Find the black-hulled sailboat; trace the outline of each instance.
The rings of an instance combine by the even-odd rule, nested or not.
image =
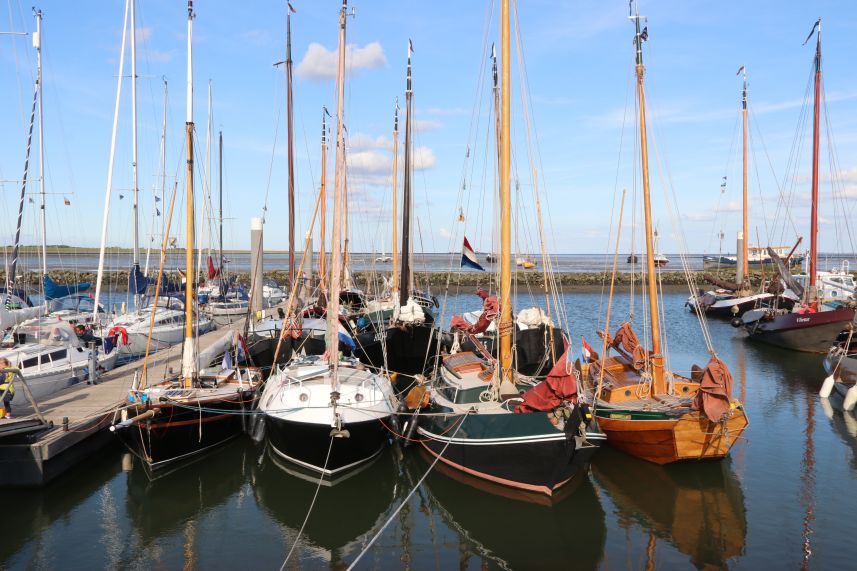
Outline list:
[[[343,208],[345,167],[343,121],[347,0],[343,0],[339,18],[339,45],[337,85],[337,129],[330,293],[326,314],[327,327],[326,352],[324,356],[303,357],[294,359],[286,366],[275,371],[267,381],[259,406],[264,415],[268,443],[274,454],[307,470],[334,478],[365,463],[381,452],[387,441],[387,429],[397,408],[389,378],[369,371],[353,359],[340,360],[339,322],[340,306],[339,291],[342,279],[343,257],[339,247]]]
[[[794,280],[783,263],[778,264],[782,279],[800,296],[801,301],[789,310],[773,308],[752,310],[742,315],[741,324],[747,331],[749,339],[801,352],[826,353],[836,341],[838,334],[853,322],[855,315],[853,304],[832,307],[819,303],[817,288],[819,180],[819,146],[822,85],[821,56],[821,20],[819,19],[813,29],[816,33],[816,51],[814,61],[814,93],[811,221],[808,287],[804,288]]]
[[[442,365],[432,386],[428,414],[416,414],[408,423],[418,422],[418,439],[428,452],[453,469],[505,486],[537,494],[553,496],[584,468],[605,437],[589,421],[589,413],[577,403],[577,387],[567,352],[560,357],[547,379],[520,396],[521,382],[528,381],[514,371],[512,351],[512,266],[510,165],[511,161],[510,124],[510,8],[508,0],[501,3],[502,89],[502,111],[499,115],[500,242],[501,246],[499,316],[497,326],[499,341],[499,359],[493,364],[470,352],[462,352],[442,357]],[[418,392],[424,387],[416,387],[405,401],[410,404],[425,402]]]
[[[193,141],[192,24],[194,15],[192,0],[188,0],[188,41],[186,144],[187,161],[186,182],[187,224],[185,306],[185,331],[181,375],[147,386],[148,349],[144,358],[139,384],[130,390],[128,396],[129,406],[122,411],[122,420],[111,427],[131,452],[143,460],[148,469],[155,470],[179,460],[188,459],[227,441],[245,430],[249,411],[255,407],[261,378],[259,370],[238,364],[243,351],[233,346],[233,338],[225,337],[204,352],[199,352],[193,326],[194,277],[193,246],[194,242]],[[164,237],[154,308],[157,308],[157,293],[160,289],[169,232],[169,224]],[[204,368],[219,355],[224,354],[221,366]],[[170,223],[175,199],[174,192],[170,208]],[[131,0],[132,12],[135,1]]]

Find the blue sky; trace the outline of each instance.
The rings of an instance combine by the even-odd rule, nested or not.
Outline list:
[[[831,128],[837,143],[839,198],[833,198],[826,139],[822,137],[822,250],[852,251],[843,222],[857,197],[857,91],[852,67],[857,21],[851,2],[736,2],[651,0],[639,8],[649,19],[649,40],[645,46],[649,111],[657,150],[651,149],[655,218],[661,229],[663,252],[677,252],[679,227],[669,216],[662,182],[669,179],[689,252],[718,251],[718,230],[727,233],[727,251],[740,224],[740,139],[735,139],[741,87],[735,70],[745,64],[749,73],[751,105],[751,241],[792,243],[796,234],[808,234],[809,129],[803,128],[796,169],[787,169],[812,63],[813,47],[801,45],[816,18],[823,17],[825,86]],[[496,36],[497,6],[487,2],[361,1],[348,25],[348,43],[353,46],[346,89],[346,123],[350,137],[351,249],[389,252],[390,145],[394,99],[404,108],[404,72],[408,37],[414,41],[415,139],[415,211],[419,220],[416,248],[431,251],[458,250],[464,232],[479,250],[490,249],[493,175],[488,84],[479,89],[479,73],[489,74],[488,47]],[[521,31],[549,247],[555,253],[601,253],[615,237],[610,225],[615,190],[634,186],[632,27],[626,2],[531,0],[520,5]],[[284,77],[272,64],[284,58],[285,1],[238,2],[197,0],[194,26],[195,110],[198,164],[205,165],[207,81],[213,82],[213,132],[223,129],[227,248],[249,245],[249,218],[260,215],[267,194],[266,246],[284,250],[287,224]],[[43,43],[48,242],[95,246],[100,237],[124,1],[44,2]],[[180,0],[149,0],[138,4],[139,152],[143,246],[149,239],[153,189],[157,183],[162,107],[162,76],[169,80],[167,178],[183,180],[186,4]],[[295,147],[300,241],[319,180],[319,143],[322,104],[335,109],[334,83],[329,76],[336,49],[338,0],[295,0],[292,31],[295,66]],[[0,72],[5,78],[0,100],[5,137],[0,142],[0,179],[20,180],[36,59],[28,38],[1,37]],[[109,236],[110,244],[130,245],[131,181],[130,80],[124,81]],[[526,138],[515,67],[513,71],[513,144],[520,191],[517,212],[532,213]],[[34,30],[29,4],[10,1],[0,15],[4,30]],[[11,243],[19,188],[14,182],[2,183],[3,237]],[[520,222],[519,250],[531,250],[536,242],[533,223]],[[36,212],[28,203],[23,241],[37,241]],[[779,183],[791,199],[790,218],[775,216]],[[172,235],[182,232],[181,216],[176,216]],[[467,222],[457,221],[462,208]]]

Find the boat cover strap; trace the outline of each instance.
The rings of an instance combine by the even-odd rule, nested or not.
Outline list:
[[[703,371],[698,393],[692,404],[693,410],[702,410],[712,422],[720,422],[724,414],[730,410],[730,404],[733,379],[727,365],[717,357],[712,357]]]

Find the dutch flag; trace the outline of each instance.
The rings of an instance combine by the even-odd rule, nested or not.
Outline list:
[[[461,263],[461,267],[469,267],[481,271],[485,271],[485,269],[479,264],[474,250],[466,237],[464,237]]]
[[[592,348],[584,338],[582,338],[582,354],[585,362],[589,362],[590,359],[593,352]]]

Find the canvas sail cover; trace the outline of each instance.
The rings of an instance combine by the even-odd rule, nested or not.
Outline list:
[[[719,422],[730,409],[730,403],[733,378],[726,364],[716,357],[712,357],[703,371],[699,390],[692,404],[693,410],[702,410],[712,422]]]
[[[215,268],[211,255],[207,256],[207,271],[208,279],[210,280],[220,276],[221,272],[220,268]]]
[[[145,293],[149,283],[149,279],[140,271],[139,264],[134,264],[129,274],[129,284],[128,291],[132,294],[141,295]]]
[[[611,341],[608,336],[608,341],[611,347],[616,348],[621,347],[626,352],[632,356],[634,368],[639,371],[645,366],[646,356],[646,351],[642,346],[630,323],[626,321],[622,323]]]
[[[769,246],[767,249],[770,256],[775,262],[781,278],[784,284],[795,293],[798,297],[802,298],[804,293],[804,287],[796,281],[792,275],[790,270],[784,260]]]
[[[46,301],[61,298],[76,293],[88,290],[90,287],[90,283],[85,283],[62,285],[55,283],[46,273],[43,277],[44,292]]]
[[[483,299],[483,307],[482,312],[476,323],[471,325],[462,317],[458,315],[454,315],[451,321],[451,329],[459,329],[467,333],[476,334],[484,332],[499,313],[499,302],[496,296],[489,296],[488,292],[480,288],[475,292],[479,297]]]
[[[558,360],[545,379],[524,393],[522,403],[515,408],[516,413],[547,411],[553,410],[564,402],[576,402],[578,393],[573,365],[569,360],[570,346]]]

